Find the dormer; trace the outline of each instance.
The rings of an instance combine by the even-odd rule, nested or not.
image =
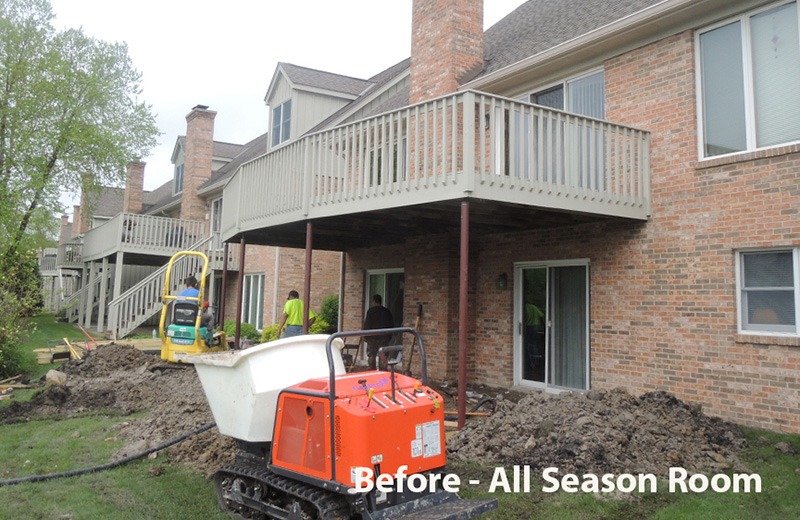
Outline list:
[[[173,165],[174,171],[172,195],[176,195],[182,192],[185,167],[185,158],[186,136],[179,136],[176,140],[171,157],[171,161]],[[243,145],[214,141],[213,144],[213,149],[211,172],[215,172],[224,166],[243,149]]]
[[[357,98],[373,84],[369,81],[307,68],[285,63],[279,63],[274,74],[264,99],[266,104],[270,107],[270,135],[268,143],[269,149],[273,149],[300,136],[345,105]]]

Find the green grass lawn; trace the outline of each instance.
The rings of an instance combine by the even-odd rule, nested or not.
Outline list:
[[[706,492],[699,494],[668,493],[666,483],[660,483],[658,494],[619,495],[576,493],[543,493],[542,484],[533,474],[532,491],[524,493],[487,493],[494,467],[479,464],[451,464],[447,469],[462,476],[461,495],[466,498],[497,497],[501,508],[485,517],[489,520],[507,519],[612,520],[756,519],[761,520],[800,518],[800,456],[783,454],[773,448],[777,442],[787,442],[800,453],[800,436],[784,435],[747,429],[750,448],[741,457],[749,472],[761,475],[762,493],[743,494]],[[138,461],[111,470],[80,476],[0,487],[0,518],[41,519],[204,519],[227,518],[218,508],[212,483],[199,474],[182,466],[170,464],[164,454],[155,459]],[[49,419],[0,426],[0,480],[85,468],[107,463],[122,443],[115,435],[116,425],[129,418],[99,414],[61,420]],[[47,340],[66,337],[80,341],[86,338],[75,326],[57,322],[51,315],[34,318],[37,327],[28,336],[25,345],[29,350],[47,345]],[[466,485],[469,478],[478,478],[483,484],[479,486]],[[40,365],[36,373],[42,375],[54,365]],[[15,399],[28,397],[21,391]]]
[[[227,518],[218,508],[212,483],[199,474],[184,467],[169,465],[163,455],[153,460],[142,460],[109,470],[85,475],[0,487],[0,518],[37,519],[142,519]],[[97,415],[65,420],[38,420],[20,424],[0,425],[0,458],[3,462],[0,472],[0,480],[89,468],[109,462],[112,453],[122,445],[115,435],[115,426],[123,419]]]

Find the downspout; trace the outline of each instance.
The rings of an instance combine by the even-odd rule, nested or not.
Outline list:
[[[468,293],[469,243],[469,201],[462,201],[461,206],[460,266],[459,289],[459,344],[458,387],[458,417],[457,426],[459,430],[464,428],[466,415],[466,396],[467,362],[466,358],[467,352],[468,316]]]

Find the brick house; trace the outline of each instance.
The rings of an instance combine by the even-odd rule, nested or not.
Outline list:
[[[800,330],[800,188],[800,59],[797,3],[729,0],[587,0],[580,5],[560,0],[530,0],[485,32],[482,28],[482,2],[414,0],[411,57],[370,79],[365,90],[317,124],[237,168],[222,191],[225,199],[238,201],[222,209],[220,229],[224,241],[297,248],[312,242],[315,250],[345,252],[342,304],[345,329],[359,328],[369,294],[380,291],[393,306],[396,320],[411,326],[421,304],[421,329],[432,377],[552,391],[623,387],[634,393],[665,389],[711,413],[743,424],[800,433]],[[267,199],[263,195],[277,185],[281,190]]]
[[[82,195],[81,204],[74,207],[73,222],[62,216],[59,248],[42,257],[42,275],[48,307],[57,312],[63,308],[70,320],[116,338],[126,336],[138,326],[156,326],[166,265],[171,255],[179,251],[192,249],[204,251],[210,260],[206,295],[224,319],[236,319],[238,286],[242,285],[244,294],[239,319],[261,329],[279,321],[286,295],[302,278],[305,251],[290,248],[251,247],[242,258],[237,245],[224,248],[218,229],[222,207],[222,188],[229,175],[244,162],[267,151],[267,133],[243,145],[221,142],[213,140],[215,112],[198,104],[187,116],[187,134],[177,138],[173,152],[174,178],[152,192],[143,191],[145,163],[136,161],[128,164],[125,188],[103,188],[99,192]],[[314,259],[320,282],[311,299],[311,307],[318,310],[324,297],[339,294],[340,253],[321,253]],[[186,276],[199,273],[202,267],[191,261],[177,266],[172,278],[176,290]]]

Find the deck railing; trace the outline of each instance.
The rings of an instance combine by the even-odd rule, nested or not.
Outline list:
[[[54,276],[57,268],[57,248],[46,248],[42,250],[40,257],[39,266],[40,274]]]
[[[57,265],[59,268],[78,269],[83,268],[82,252],[83,246],[82,242],[76,240],[74,241],[60,244],[57,249]]]
[[[84,285],[83,287],[73,293],[62,301],[61,307],[64,311],[66,319],[70,323],[78,322],[81,314],[81,305],[84,305],[85,299],[88,293],[88,285]]]
[[[178,251],[189,249],[192,245],[205,236],[207,224],[203,221],[196,221],[137,214],[121,213],[99,226],[88,231],[84,236],[82,252],[83,262],[99,259],[119,251],[166,256],[170,256]]]
[[[110,301],[108,307],[108,328],[111,332],[112,338],[116,339],[124,337],[152,316],[162,308],[161,298],[164,286],[165,275],[168,265],[166,264],[114,299]],[[174,295],[189,275],[195,275],[202,271],[202,266],[196,256],[184,256],[173,264],[170,293]],[[211,241],[210,237],[186,249],[199,251],[205,249]]]
[[[222,233],[226,240],[240,231],[267,227],[300,220],[468,197],[570,211],[640,219],[649,218],[650,138],[646,131],[497,96],[468,91],[459,93],[306,136],[242,165],[225,187],[225,197],[237,202],[223,206]]]

